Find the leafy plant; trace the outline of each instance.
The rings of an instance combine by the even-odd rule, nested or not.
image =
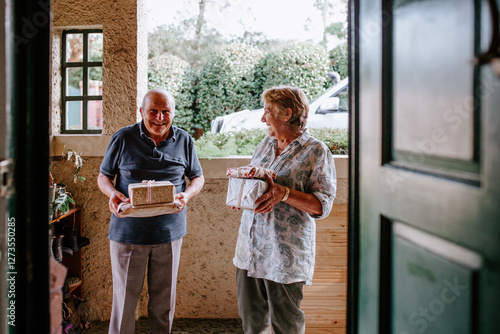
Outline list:
[[[283,45],[277,49],[266,54],[256,67],[257,89],[257,94],[260,95],[264,90],[273,86],[286,85],[301,87],[308,98],[313,99],[323,92],[328,85],[328,79],[327,74],[329,70],[328,63],[328,57],[323,48],[307,43],[294,43]]]
[[[70,207],[70,204],[75,204],[75,202],[71,196],[67,193],[60,193],[55,199],[52,204],[51,208],[50,213],[52,217],[56,217],[56,216],[59,211],[63,214],[64,214],[69,211]]]
[[[212,55],[203,66],[198,75],[198,79],[195,87],[197,116],[195,118],[196,126],[203,128],[206,132],[210,129],[211,121],[217,116],[229,114],[236,111],[247,109],[254,109],[259,107],[259,100],[258,95],[254,95],[256,91],[254,73],[255,75],[255,66],[261,57],[261,53],[257,48],[241,44],[233,44],[225,47],[219,50]]]
[[[236,146],[236,151],[237,155],[252,155],[256,147],[261,140],[267,135],[268,131],[265,129],[251,129],[247,130],[234,132],[230,132],[234,138]]]
[[[198,157],[202,158],[223,157],[238,155],[252,155],[257,145],[267,134],[267,129],[252,129],[233,132],[211,134],[213,133],[207,133],[194,142]],[[348,131],[345,129],[339,129],[326,128],[322,129],[310,129],[309,132],[315,138],[324,142],[334,155],[348,155]]]
[[[64,151],[62,155],[64,159],[68,161],[72,160],[74,161],[75,169],[76,167],[73,177],[73,182],[76,183],[78,179],[79,180],[83,183],[86,179],[86,178],[78,175],[79,172],[83,166],[85,162],[86,161],[82,158],[81,154],[83,153],[74,151],[65,147],[64,146]]]
[[[330,150],[332,154],[337,155],[348,155],[348,130],[346,129],[320,128],[315,129],[309,129],[309,133],[314,137],[319,140],[325,143]]]
[[[342,80],[348,76],[348,47],[347,43],[342,43],[333,49],[329,51],[329,57],[333,71],[338,72]]]

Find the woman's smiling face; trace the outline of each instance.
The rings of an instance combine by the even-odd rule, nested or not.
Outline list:
[[[284,130],[285,130],[286,126],[285,122],[278,117],[279,112],[274,104],[266,102],[264,105],[264,113],[261,119],[261,121],[267,125],[270,136],[277,138],[277,136],[281,135]]]

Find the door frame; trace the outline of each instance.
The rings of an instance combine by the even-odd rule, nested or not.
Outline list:
[[[0,108],[0,162],[7,162],[6,143],[7,145],[7,129],[6,125],[7,119],[7,105],[6,96],[8,95],[7,78],[7,71],[8,65],[6,47],[6,32],[7,24],[1,24],[0,28],[0,99],[1,103]],[[7,203],[6,196],[0,194],[0,226],[0,255],[0,282],[6,282],[7,262],[6,223],[7,219]],[[6,283],[0,286],[0,329],[6,329],[7,287]],[[0,7],[0,22],[6,22],[6,10],[5,1],[2,0]],[[2,183],[0,185],[3,188],[2,193],[7,190],[7,182],[3,180],[4,175],[1,174]]]
[[[9,247],[14,249],[14,254],[7,252],[8,260],[13,260],[13,267],[9,261],[7,267],[2,268],[2,274],[7,274],[11,281],[6,287],[8,294],[2,296],[2,304],[11,306],[14,317],[7,318],[6,333],[50,333],[49,228],[48,198],[49,168],[49,125],[50,79],[50,42],[51,20],[49,0],[31,1],[4,0],[2,4],[5,9],[6,32],[4,49],[6,56],[6,94],[5,98],[6,124],[6,158],[13,160],[12,172],[7,177],[12,180],[12,192],[8,197],[6,211],[8,219]],[[15,327],[8,324],[8,320],[14,320]]]
[[[359,159],[359,52],[360,43],[359,35],[359,0],[348,0],[348,50],[349,54],[348,61],[349,93],[349,193],[348,208],[349,212],[348,217],[348,273],[347,296],[347,307],[346,332],[350,334],[355,334],[359,331],[357,327],[358,311],[359,244],[359,169],[358,165]]]

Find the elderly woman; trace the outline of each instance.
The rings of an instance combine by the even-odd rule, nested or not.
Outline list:
[[[267,124],[269,134],[260,142],[253,155],[251,165],[278,171],[275,181],[268,177],[269,190],[256,201],[258,205],[254,211],[244,210],[241,221],[235,255],[233,262],[237,268],[237,292],[239,312],[245,333],[271,333],[271,327],[275,334],[305,333],[305,317],[300,305],[303,298],[302,288],[305,284],[311,286],[315,261],[315,219],[320,219],[329,215],[336,192],[336,176],[333,156],[325,144],[311,136],[306,130],[306,125],[309,107],[306,96],[299,87],[276,87],[265,90],[261,97],[265,108],[261,121]]]

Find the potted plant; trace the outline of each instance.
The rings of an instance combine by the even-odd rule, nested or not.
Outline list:
[[[70,210],[70,204],[75,205],[75,202],[69,193],[64,192],[62,193],[57,194],[55,199],[52,203],[50,211],[51,217],[57,217],[64,214]]]
[[[67,161],[73,160],[74,161],[75,169],[73,180],[74,184],[75,183],[79,180],[83,183],[85,181],[85,177],[77,175],[83,166],[85,161],[82,157],[82,153],[74,151],[75,150],[67,149],[65,145],[64,150],[64,151],[62,155]]]
[[[59,183],[53,183],[51,186],[54,193],[52,200],[50,212],[52,218],[59,217],[57,216],[63,215],[70,210],[70,206],[75,205],[75,202],[70,193],[66,192],[66,185]],[[65,161],[72,161],[74,165],[75,169],[73,176],[73,182],[77,184],[77,181],[83,182],[86,180],[85,177],[78,175],[85,162],[81,153],[65,147],[62,156]]]

